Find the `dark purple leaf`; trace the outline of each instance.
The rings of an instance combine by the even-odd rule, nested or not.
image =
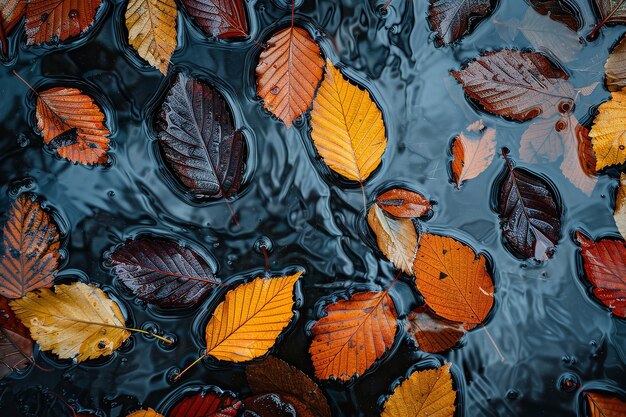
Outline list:
[[[230,197],[237,192],[241,184],[244,169],[245,141],[241,132],[235,130],[231,114],[224,99],[218,91],[205,83],[180,73],[170,89],[162,106],[157,122],[157,127],[159,142],[171,169],[185,186],[196,195],[206,197]]]
[[[15,315],[11,309],[7,298],[0,296],[0,379],[12,372],[16,370],[25,368],[32,362],[33,346],[33,342],[28,331]]]
[[[453,43],[469,33],[477,23],[489,15],[492,11],[491,0],[430,0],[429,15],[428,19],[432,28],[436,33],[435,43],[438,47]]]
[[[135,240],[129,241],[116,247],[109,257],[114,266],[113,271],[122,282],[140,299],[164,307],[187,307],[195,304],[200,300],[213,288],[221,283],[205,260],[191,249],[166,238],[141,237]]]
[[[248,27],[244,9],[243,0],[181,0],[184,7],[187,12],[207,35],[222,38],[236,38],[248,36]]]
[[[568,0],[527,0],[534,10],[541,14],[546,16],[555,21],[562,23],[575,32],[581,29],[582,25],[581,17],[581,12],[576,4]]]

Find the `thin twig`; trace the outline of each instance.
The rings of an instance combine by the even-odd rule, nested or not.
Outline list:
[[[601,22],[596,25],[592,31],[587,37],[587,41],[592,41],[596,39],[599,31],[613,15],[624,3],[626,0],[621,0],[610,12]]]

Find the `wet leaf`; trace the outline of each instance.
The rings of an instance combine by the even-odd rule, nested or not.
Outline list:
[[[238,362],[248,361],[264,355],[273,347],[278,337],[291,321],[294,315],[293,309],[294,303],[294,287],[298,279],[302,274],[302,270],[292,275],[276,278],[257,278],[251,282],[239,286],[227,293],[224,301],[218,305],[206,327],[206,341],[207,345],[206,354],[210,355],[219,360]]]
[[[325,77],[315,98],[311,114],[312,138],[317,151],[331,169],[348,179],[362,183],[380,164],[387,142],[382,114],[380,110],[367,91],[345,79],[339,70],[333,66],[331,62],[327,61]]]
[[[15,314],[30,331],[32,337],[44,351],[51,351],[63,359],[71,358],[79,362],[111,354],[131,335],[125,328],[124,318],[118,305],[114,302],[99,288],[79,282],[66,285],[56,285],[53,291],[46,288],[30,292],[20,299],[13,300],[10,304]]]
[[[14,371],[26,368],[33,361],[32,357],[33,353],[33,342],[28,331],[15,315],[9,305],[9,300],[0,295],[0,379]]]
[[[268,393],[247,398],[244,402],[244,412],[242,417],[314,417],[310,414],[301,414],[297,412],[296,407],[280,395],[275,393]]]
[[[235,129],[231,114],[226,102],[219,92],[202,81],[179,74],[163,103],[157,122],[157,127],[159,142],[170,168],[185,187],[197,195],[202,196],[226,198],[232,196],[239,190],[242,181],[246,151],[244,138],[241,132]]]
[[[595,175],[595,155],[592,148],[590,139],[588,135],[589,131],[586,127],[580,125],[574,116],[571,116],[567,126],[567,140],[565,143],[565,151],[560,168],[565,177],[575,186],[587,195],[591,195],[597,183],[597,178]]]
[[[439,353],[447,350],[451,348],[459,342],[466,332],[466,326],[470,328],[474,326],[444,319],[436,315],[426,306],[420,306],[409,314],[404,328],[420,350],[430,353]]]
[[[395,267],[412,276],[412,266],[416,254],[418,243],[418,236],[412,220],[400,218],[396,219],[388,215],[380,208],[378,204],[373,204],[369,210],[367,220],[376,237],[378,246],[385,256],[393,263]]]
[[[485,129],[482,120],[467,127],[467,133],[461,132],[452,142],[452,149],[453,159],[451,162],[451,169],[453,180],[458,188],[465,181],[475,178],[487,169],[492,162],[495,154],[496,136],[496,131],[492,128]],[[471,133],[480,134],[480,136],[475,138],[470,136]]]
[[[186,397],[177,403],[167,417],[235,417],[242,405],[242,402],[227,393],[219,394],[212,392],[202,392]]]
[[[543,114],[547,116],[557,113],[568,114],[573,110],[575,93],[568,81],[568,75],[557,68],[542,54],[535,52],[524,52],[516,50],[505,49],[495,52],[488,52],[468,64],[461,71],[452,71],[451,74],[462,84],[466,94],[480,104],[487,112],[520,121],[526,121]]]
[[[597,170],[613,165],[622,164],[626,161],[626,89],[612,93],[611,99],[599,106],[597,115],[589,135],[592,139],[592,145],[597,159],[596,166]]]
[[[595,3],[599,12],[599,19],[602,20],[608,16],[612,11],[620,2],[620,0],[594,0]],[[607,21],[607,23],[622,23],[626,23],[626,3],[623,3],[612,15]]]
[[[103,1],[99,0],[30,0],[26,2],[26,25],[27,45],[62,42],[71,37],[77,36],[83,33],[93,25],[98,9]]]
[[[268,41],[268,46],[261,54],[256,69],[257,85],[257,93],[263,100],[264,107],[290,127],[294,120],[308,110],[312,103],[315,91],[322,78],[322,70],[324,65],[319,46],[305,29],[291,26],[276,33]]]
[[[435,39],[435,44],[439,47],[453,43],[470,33],[475,25],[492,13],[491,0],[430,0],[429,13],[429,23],[436,34]]]
[[[542,15],[547,16],[554,21],[559,22],[563,24],[573,31],[576,32],[582,28],[582,21],[578,16],[582,14],[576,4],[568,0],[527,0],[528,2],[536,12]]]
[[[519,168],[513,168],[507,158],[505,176],[498,191],[498,210],[501,220],[504,237],[513,253],[517,256],[525,259],[532,258],[539,260],[547,260],[552,254],[554,247],[560,236],[561,222],[561,214],[558,208],[555,192],[547,182],[530,171]]]
[[[594,392],[585,391],[585,396],[588,413],[587,417],[623,417],[626,413],[626,402],[617,397]]]
[[[186,307],[195,305],[205,297],[210,290],[221,283],[220,279],[216,278],[212,269],[202,257],[190,248],[179,245],[177,242],[163,238],[141,237],[116,247],[109,257],[114,267],[114,273],[139,299],[165,307]]]
[[[171,57],[177,45],[177,8],[174,0],[129,0],[125,14],[125,22],[128,33],[129,44],[136,50],[139,56],[166,75]]]
[[[412,218],[421,217],[427,214],[432,208],[432,203],[419,193],[399,188],[394,188],[384,193],[377,197],[376,203],[381,209],[394,216],[400,218]]]
[[[327,400],[322,391],[308,376],[298,369],[273,356],[269,356],[261,362],[252,363],[246,367],[247,380],[252,393],[256,395],[272,393],[280,394],[286,400],[292,404],[296,411],[298,416],[325,417],[331,417],[331,412]]]
[[[614,219],[617,227],[620,233],[625,240],[626,238],[626,174],[621,172],[620,180],[620,184],[617,191],[616,196],[615,208],[614,213]]]
[[[419,417],[423,416],[442,417],[453,417],[456,409],[455,403],[456,393],[453,387],[449,363],[437,369],[418,371],[414,372],[395,389],[385,404],[381,417]]]
[[[422,234],[414,266],[415,282],[418,289],[423,296],[427,305],[440,317],[453,321],[472,324],[482,323],[493,306],[494,300],[494,288],[492,280],[487,268],[485,256],[481,254],[477,255],[473,249],[450,237],[427,234]]]
[[[339,380],[346,381],[355,376],[361,375],[368,369],[392,346],[398,325],[397,320],[397,314],[393,301],[386,290],[381,292],[362,292],[356,293],[346,300],[340,300],[327,306],[324,310],[326,315],[318,320],[311,329],[313,339],[309,349],[315,370],[316,377],[320,379],[329,379],[333,377]]]
[[[128,417],[165,417],[151,408],[146,409],[148,410],[139,410],[132,413],[127,416]]]
[[[214,36],[222,39],[239,38],[248,36],[248,25],[246,19],[244,0],[180,0],[187,12],[207,36]]]
[[[24,17],[26,8],[26,1],[20,0],[3,0],[0,4],[0,45],[2,48],[2,52],[6,55],[8,51],[8,46],[7,37],[10,33]]]
[[[45,143],[55,148],[60,156],[72,162],[86,165],[95,164],[104,164],[108,161],[109,140],[108,136],[110,132],[105,123],[105,116],[91,97],[74,88],[57,87],[49,89],[38,94],[36,110],[37,127],[42,134]]]
[[[593,294],[618,317],[626,318],[626,244],[623,240],[609,239],[601,239],[595,242],[585,236],[581,232],[576,232],[576,238],[581,247],[581,255],[586,276],[593,288]]]
[[[60,237],[58,228],[49,212],[41,207],[41,203],[34,194],[21,194],[11,205],[7,212],[7,220],[3,228],[3,243],[0,254],[0,294],[8,298],[18,298],[35,289],[52,286],[55,275],[58,271],[60,254]]]
[[[606,82],[608,90],[613,92],[618,91],[625,87],[626,87],[626,35],[623,35],[616,47],[611,52],[605,64],[606,78]]]

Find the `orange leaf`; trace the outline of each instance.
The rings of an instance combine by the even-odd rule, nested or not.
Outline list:
[[[96,13],[103,0],[28,0],[26,8],[26,23],[27,45],[41,44],[46,43],[56,43],[81,34],[93,25]]]
[[[588,417],[622,417],[626,415],[626,402],[625,402],[619,398],[606,395],[594,392],[586,392],[585,395],[588,408]]]
[[[403,218],[411,218],[420,217],[428,213],[432,208],[432,203],[419,193],[399,188],[395,188],[388,191],[379,196],[376,200],[377,205],[388,213],[396,217]]]
[[[481,120],[471,125],[467,128],[468,132],[482,133],[481,137],[476,139],[468,137],[465,133],[461,133],[453,140],[452,147],[453,159],[451,163],[452,176],[457,188],[465,181],[476,177],[485,170],[492,163],[495,153],[496,137],[496,131],[492,128],[485,129]]]
[[[424,297],[427,305],[438,315],[449,320],[473,324],[481,323],[485,318],[493,305],[493,298],[494,286],[486,266],[486,261],[484,255],[476,255],[471,248],[450,237],[440,236],[423,233],[414,266],[415,280],[418,289]]]
[[[49,212],[44,210],[34,195],[21,194],[10,207],[7,213],[8,220],[3,229],[3,248],[0,257],[0,294],[9,298],[20,298],[29,292],[39,288],[50,287],[58,270],[60,239],[58,228]]]
[[[164,417],[151,408],[146,409],[148,410],[139,410],[132,413],[127,416],[128,417]]]
[[[26,3],[28,2],[21,0],[4,0],[0,2],[0,40],[3,52],[6,54],[8,49],[8,44],[6,38],[13,29],[21,20],[25,13]]]
[[[317,321],[312,328],[313,338],[309,351],[311,355],[316,376],[320,379],[328,379],[332,377],[345,381],[356,375],[361,375],[390,348],[393,342],[397,328],[397,314],[393,301],[386,290],[381,292],[364,292],[356,293],[346,300],[341,300],[329,305],[325,308],[326,316]]]
[[[614,219],[617,227],[619,231],[622,236],[622,238],[626,239],[626,174],[621,172],[620,180],[620,184],[618,190],[616,194],[616,198],[614,214]]]
[[[74,88],[57,87],[45,91],[38,94],[36,117],[38,128],[42,133],[45,143],[54,147],[60,156],[76,163],[89,164],[104,164],[108,159],[109,140],[107,136],[111,133],[104,123],[105,119],[104,115],[91,97]]]
[[[258,88],[256,93],[263,99],[264,107],[290,127],[293,121],[303,113],[311,106],[316,89],[322,78],[322,71],[324,63],[320,53],[320,48],[307,31],[301,28],[291,26],[276,33],[268,41],[268,48],[261,53],[256,71]]]
[[[418,348],[424,352],[435,353],[442,352],[451,348],[460,341],[466,331],[474,326],[452,321],[441,318],[436,315],[426,306],[421,306],[408,315],[406,325],[406,330],[409,335],[415,342]],[[465,326],[469,327],[466,330]]]

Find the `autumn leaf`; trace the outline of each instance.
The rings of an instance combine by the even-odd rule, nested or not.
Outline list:
[[[151,408],[146,409],[148,410],[139,410],[132,413],[127,416],[128,417],[165,417]]]
[[[456,395],[452,382],[452,377],[449,363],[439,368],[414,372],[396,388],[385,403],[381,417],[453,417],[456,409],[455,403]]]
[[[477,22],[481,21],[486,17],[492,13],[491,0],[430,0],[429,13],[428,17],[430,25],[436,34],[435,39],[435,44],[439,47],[453,43],[457,41],[472,31]]]
[[[26,25],[27,45],[62,42],[71,37],[77,36],[83,33],[93,25],[98,10],[103,0],[30,0],[26,2]]]
[[[331,411],[327,400],[322,391],[308,376],[298,369],[273,356],[269,356],[262,361],[252,363],[246,367],[246,376],[251,391],[255,395],[274,393],[278,394],[293,406],[298,416],[325,417],[331,417]]]
[[[616,47],[611,52],[605,64],[606,78],[607,89],[612,92],[619,91],[625,87],[626,87],[626,35],[623,35]]]
[[[462,132],[457,137],[453,139],[451,147],[453,156],[451,163],[451,170],[453,179],[458,189],[464,181],[475,178],[487,169],[492,162],[495,154],[496,136],[496,131],[492,128],[485,128],[481,120],[468,126],[467,133]],[[470,136],[471,133],[481,135],[475,138]]]
[[[505,155],[505,174],[498,191],[498,212],[500,216],[504,237],[514,255],[523,258],[534,258],[538,260],[547,260],[552,254],[554,247],[560,236],[561,224],[561,212],[557,205],[556,193],[546,181],[529,170],[513,167]]]
[[[576,239],[581,247],[581,254],[586,277],[593,287],[593,294],[618,317],[626,318],[626,243],[622,240],[604,238],[594,242],[580,232],[576,232]]]
[[[582,28],[582,22],[578,16],[581,16],[581,12],[576,4],[568,0],[527,0],[527,1],[537,13],[548,17],[554,21],[559,22],[568,27],[571,31],[576,32]]]
[[[376,237],[378,246],[385,256],[393,263],[395,267],[410,275],[412,274],[412,267],[418,244],[418,236],[412,220],[401,218],[394,218],[384,213],[378,204],[373,204],[369,210],[367,220]]]
[[[5,0],[0,3],[0,45],[2,48],[2,52],[6,55],[8,52],[8,46],[7,37],[10,33],[24,17],[26,8],[26,1],[20,0]]]
[[[587,417],[623,417],[626,413],[626,402],[617,397],[594,392],[585,391],[585,396],[588,413]]]
[[[488,271],[484,255],[475,253],[473,249],[450,237],[427,234],[422,234],[417,254],[413,268],[415,276],[415,282],[418,289],[423,296],[427,305],[440,317],[453,321],[471,324],[482,323],[493,306],[494,300],[494,286],[490,275]]]
[[[348,179],[363,183],[380,164],[387,142],[384,123],[381,111],[374,102],[367,91],[353,84],[342,76],[340,71],[327,61],[325,77],[319,89],[314,101],[311,113],[312,138],[317,151],[331,169]]]
[[[405,329],[420,350],[430,353],[439,353],[448,350],[458,343],[464,335],[474,325],[468,325],[461,323],[444,319],[436,315],[426,306],[421,306],[410,313],[407,317],[405,324]]]
[[[18,298],[35,289],[51,286],[59,267],[60,250],[60,238],[58,228],[50,212],[41,207],[41,203],[34,194],[21,194],[11,205],[7,212],[7,221],[3,228],[3,243],[0,255],[0,294],[8,298]]]
[[[105,116],[91,97],[74,88],[57,87],[38,93],[36,113],[37,127],[42,134],[45,143],[53,147],[60,156],[72,162],[86,165],[95,164],[104,164],[108,161],[109,140],[108,136],[110,132],[105,123]]]
[[[239,286],[227,293],[224,301],[218,305],[207,325],[205,334],[207,346],[206,355],[210,355],[219,360],[238,362],[248,361],[266,354],[275,343],[278,337],[291,321],[294,315],[293,309],[294,303],[294,285],[303,272],[299,271],[292,275],[276,278],[258,278],[248,283]]]
[[[553,65],[544,55],[536,52],[525,52],[509,49],[505,49],[495,52],[488,52],[468,64],[461,71],[451,71],[452,75],[462,84],[467,95],[478,102],[487,112],[520,121],[530,120],[542,114],[548,116],[555,113],[568,114],[573,110],[575,93],[572,87],[567,81],[567,74]]]
[[[616,6],[620,4],[619,0],[594,0],[594,4],[595,3],[599,12],[599,18],[603,20],[607,17],[606,23],[613,24],[621,24],[626,23],[626,2],[621,4],[614,13],[613,10]]]
[[[360,292],[353,294],[348,300],[340,300],[327,306],[324,310],[326,315],[318,320],[311,329],[313,339],[309,349],[315,370],[315,375],[320,379],[329,379],[333,377],[342,381],[346,381],[355,376],[361,375],[368,369],[392,346],[398,325],[397,320],[397,314],[393,301],[386,290],[379,292]]]
[[[66,285],[56,285],[53,291],[46,288],[30,292],[22,298],[11,301],[10,305],[15,314],[30,331],[32,337],[44,351],[51,351],[63,359],[71,358],[78,362],[111,354],[116,349],[131,335],[125,326],[123,315],[119,307],[99,288],[79,282]]]
[[[180,245],[174,241],[163,238],[141,237],[136,240],[130,241],[116,247],[109,256],[115,274],[139,299],[165,307],[186,307],[195,305],[205,297],[211,289],[221,284],[220,279],[216,278],[212,269],[202,257],[190,248]]]
[[[622,238],[626,239],[626,174],[621,172],[620,180],[620,184],[617,191],[616,196],[615,208],[614,213],[614,219],[617,227],[619,231],[622,236]]]
[[[201,391],[190,396],[185,397],[175,405],[171,412],[168,413],[168,417],[235,417],[242,405],[242,402],[238,400],[233,396],[227,393],[221,393]]]
[[[610,100],[604,103],[599,106],[597,115],[589,135],[592,139],[592,144],[597,160],[596,169],[600,170],[608,166],[620,164],[626,162],[626,88],[624,90],[613,92]]]
[[[15,315],[9,305],[9,300],[0,295],[0,379],[14,371],[26,368],[33,360],[33,342],[28,331]]]
[[[170,168],[183,185],[197,196],[230,198],[239,190],[242,181],[246,151],[245,140],[241,132],[235,129],[233,119],[227,103],[219,92],[205,83],[181,73],[177,77],[175,82],[170,89],[163,103],[156,123],[159,143]]]
[[[248,36],[248,26],[245,13],[245,8],[243,0],[180,0],[187,12],[207,36],[215,36],[222,39],[238,38]]]
[[[281,395],[274,393],[266,393],[249,397],[244,400],[244,412],[242,417],[291,417],[295,416],[300,417],[316,417],[310,413],[302,413],[297,410],[295,406]]]
[[[382,209],[393,216],[400,218],[412,218],[421,217],[427,214],[432,208],[432,203],[419,193],[399,188],[395,188],[385,192],[377,197],[376,204]]]
[[[292,26],[275,33],[268,41],[268,46],[261,54],[256,69],[257,85],[257,93],[263,100],[264,107],[290,127],[294,120],[308,110],[312,103],[315,91],[322,78],[322,70],[324,65],[319,46],[305,29]]]
[[[125,14],[125,20],[129,43],[137,52],[139,56],[166,75],[171,57],[177,45],[177,31],[176,27],[177,13],[176,3],[172,0],[129,0]]]

